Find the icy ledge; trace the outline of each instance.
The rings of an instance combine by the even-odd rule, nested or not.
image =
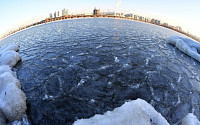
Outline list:
[[[172,36],[167,38],[167,42],[177,47],[179,50],[195,59],[200,62],[200,43],[199,43],[187,38],[183,38],[178,36]]]
[[[155,108],[145,101],[141,99],[137,99],[129,102],[127,102],[120,107],[119,108],[115,108],[113,111],[109,111],[105,113],[102,115],[98,115],[98,114],[88,119],[80,119],[76,121],[75,121],[73,125],[153,125],[151,124],[160,125],[169,125],[169,124],[165,118],[159,113],[154,109]],[[189,113],[182,121],[182,125],[200,125],[200,123],[196,117],[191,113]]]
[[[10,44],[10,45],[0,48],[0,123],[1,125],[6,124],[7,120],[10,122],[17,120],[21,120],[24,116],[26,109],[27,109],[26,104],[26,98],[25,93],[21,90],[21,86],[19,81],[14,74],[11,69],[14,67],[21,58],[19,54],[20,53],[15,52],[20,48],[18,46],[14,44]]]

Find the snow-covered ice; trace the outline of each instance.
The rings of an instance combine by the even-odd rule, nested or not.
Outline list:
[[[15,44],[13,42],[12,44],[5,46],[1,48],[0,49],[0,55],[4,52],[12,50],[14,51],[18,51],[19,47]]]
[[[26,105],[26,98],[25,94],[21,89],[20,81],[18,80],[12,71],[11,68],[15,66],[20,59],[21,58],[19,54],[20,53],[15,52],[20,48],[17,45],[13,44],[0,48],[0,118],[0,124],[5,124],[7,118],[10,121],[21,120],[24,115],[27,108]]]
[[[19,80],[13,76],[14,75],[9,72],[4,72],[6,73],[2,73],[0,76],[0,91],[2,87],[3,88],[2,86],[4,86],[8,83],[12,83],[10,82],[15,83],[16,86],[20,89],[21,89],[21,85]]]
[[[12,50],[8,50],[10,51],[3,52],[0,57],[0,65],[7,65],[11,67],[14,67],[21,58],[19,54],[19,53],[16,52]]]
[[[130,102],[127,102],[120,107],[113,110],[114,111],[109,111],[105,113],[102,115],[98,115],[98,114],[88,119],[81,119],[74,122],[74,125],[115,125],[150,125],[153,123],[157,125],[169,125],[169,124],[165,118],[159,113],[149,104],[145,101],[141,99],[137,99]]]
[[[200,122],[197,118],[193,113],[189,113],[187,116],[186,115],[182,121],[182,125],[200,125]]]
[[[167,38],[167,42],[175,46],[181,51],[195,59],[200,62],[200,43],[194,41],[190,39],[177,36],[172,36]]]
[[[14,75],[11,69],[12,68],[7,65],[0,65],[0,74],[2,74],[6,72],[8,72]]]
[[[1,87],[0,96],[0,107],[2,110],[4,114],[9,121],[20,120],[25,113],[26,109],[26,97],[23,91],[16,86],[16,84],[11,82],[12,83],[7,83],[2,89]]]

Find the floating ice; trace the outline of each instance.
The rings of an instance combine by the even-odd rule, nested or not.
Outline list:
[[[3,52],[0,57],[0,65],[9,65],[10,67],[14,67],[16,64],[21,58],[19,54],[19,53],[16,52],[12,50],[8,50],[10,51]]]
[[[184,118],[182,121],[182,125],[200,125],[200,122],[195,115],[192,114],[194,113],[190,113],[185,117]]]
[[[127,102],[120,107],[115,109],[112,111],[105,112],[104,115],[96,115],[88,119],[81,119],[74,122],[74,125],[94,125],[92,124],[99,125],[150,125],[153,123],[157,125],[169,125],[169,124],[163,116],[159,113],[149,104],[145,101],[141,99],[139,99],[129,102]]]
[[[195,59],[200,62],[200,43],[199,43],[187,38],[183,38],[178,36],[172,36],[168,38],[167,37],[167,42],[175,46],[181,51]]]
[[[114,58],[116,63],[120,62],[119,61],[118,57],[115,56]]]

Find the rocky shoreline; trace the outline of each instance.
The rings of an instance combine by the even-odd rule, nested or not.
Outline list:
[[[17,78],[15,73],[12,70],[12,69],[17,63],[21,58],[19,54],[20,53],[15,52],[20,48],[18,46],[14,44],[11,44],[0,48],[0,124],[3,125],[8,123],[13,124],[20,123],[20,120],[24,117],[26,109],[27,109],[26,104],[26,98],[25,93],[21,90],[21,86],[20,82]],[[14,123],[9,123],[12,122]],[[18,121],[19,119],[19,123]]]

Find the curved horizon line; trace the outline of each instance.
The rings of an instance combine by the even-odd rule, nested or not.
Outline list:
[[[176,27],[171,25],[163,25],[168,23],[162,23],[164,24],[152,22],[152,19],[159,21],[161,21],[153,18],[148,18],[148,21],[146,17],[143,17],[143,19],[139,19],[134,17],[135,18],[131,17],[126,17],[122,16],[110,15],[98,14],[100,15],[69,15],[57,17],[51,18],[46,18],[45,20],[41,20],[41,21],[30,24],[19,28],[20,29],[14,30],[4,35],[0,38],[0,41],[16,33],[29,28],[40,25],[41,24],[45,24],[50,22],[54,22],[62,20],[82,18],[87,18],[91,17],[96,18],[96,17],[111,18],[118,19],[133,20],[141,22],[143,22],[156,25],[159,26],[167,28],[182,34],[187,36],[193,39],[198,42],[200,42],[200,38],[196,36],[189,33],[187,33],[181,29],[181,30],[176,29]]]

